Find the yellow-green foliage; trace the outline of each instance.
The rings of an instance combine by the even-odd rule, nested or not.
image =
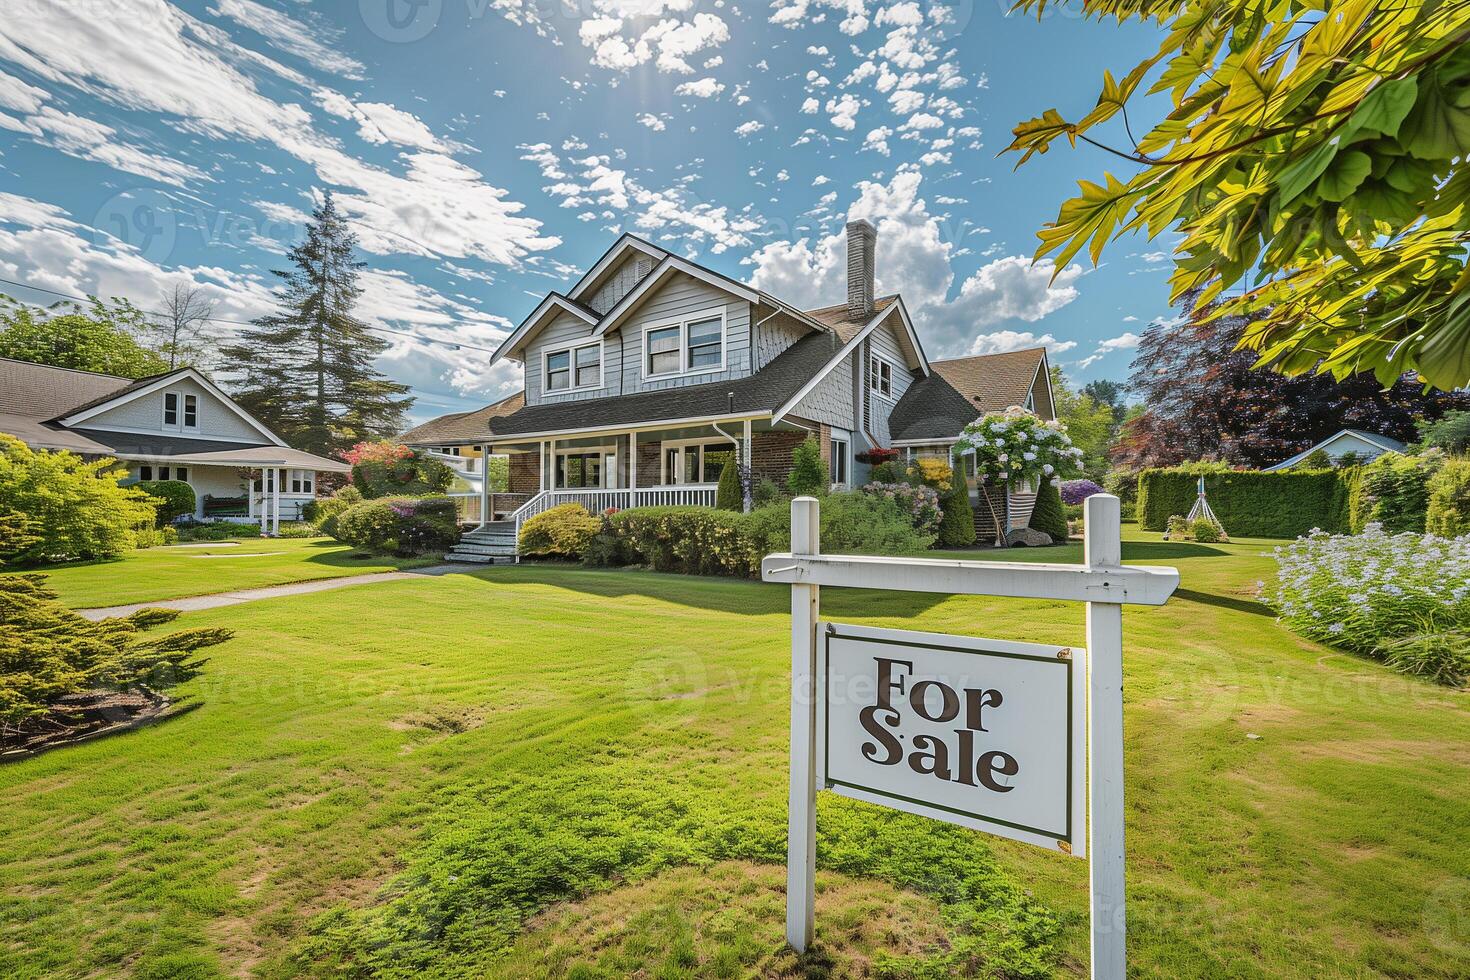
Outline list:
[[[1438,450],[1415,456],[1387,453],[1361,469],[1361,484],[1355,497],[1355,508],[1350,522],[1353,529],[1358,532],[1369,523],[1380,523],[1389,534],[1406,532],[1421,533],[1425,530],[1429,496],[1429,481],[1442,464],[1444,457]]]
[[[1038,491],[1034,509],[1028,523],[1031,529],[1040,531],[1047,534],[1057,543],[1065,543],[1069,536],[1069,529],[1059,489],[1048,480],[1043,480]]]
[[[910,478],[933,488],[942,497],[950,492],[953,486],[953,471],[949,464],[943,460],[935,457],[920,457],[907,469]]]
[[[33,521],[31,532],[39,538],[14,554],[10,561],[20,564],[49,560],[112,558],[134,547],[136,528],[153,525],[156,511],[146,494],[117,484],[127,474],[111,460],[86,461],[71,452],[35,451],[13,437],[0,432],[0,511],[18,513]]]
[[[146,637],[141,630],[174,620],[180,614],[175,610],[144,609],[124,618],[92,622],[66,608],[45,585],[46,575],[34,574],[0,576],[0,730],[45,713],[49,704],[62,695],[92,687],[125,687],[141,681],[156,687],[191,676],[197,667],[190,655],[197,649],[223,642],[233,634],[224,629],[193,629],[159,637]]]
[[[1189,513],[1196,499],[1198,478],[1203,474],[1209,503],[1228,533],[1235,536],[1296,537],[1316,527],[1334,533],[1348,530],[1347,486],[1340,471],[1233,471],[1216,466],[1194,466],[1165,469],[1146,469],[1139,474],[1136,513],[1141,530],[1165,531],[1170,516]]]
[[[1470,458],[1460,457],[1446,460],[1443,466],[1429,479],[1426,529],[1429,533],[1444,537],[1457,537],[1470,534]]]
[[[518,546],[520,554],[575,559],[581,559],[586,552],[588,544],[601,526],[600,521],[589,513],[581,504],[568,503],[553,507],[528,519],[522,524]]]

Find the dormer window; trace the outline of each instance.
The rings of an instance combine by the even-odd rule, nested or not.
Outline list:
[[[596,388],[602,385],[602,343],[592,344],[545,353],[544,385],[546,392],[553,393]]]
[[[714,372],[725,369],[725,313],[723,307],[698,312],[681,321],[650,325],[644,329],[643,374],[645,378],[654,378]]]

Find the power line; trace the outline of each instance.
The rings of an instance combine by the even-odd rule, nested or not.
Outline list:
[[[365,324],[366,329],[410,338],[419,342],[446,346],[458,350],[472,350],[493,355],[497,351],[473,344],[439,339],[378,325]],[[12,280],[0,276],[0,283],[53,295],[77,302],[87,302],[96,297],[80,296]],[[205,321],[244,326],[253,326],[254,322],[220,317],[207,316],[196,318]],[[143,314],[159,317],[168,317],[167,313],[139,309]]]

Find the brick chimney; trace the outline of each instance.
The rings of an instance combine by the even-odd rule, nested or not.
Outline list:
[[[852,319],[867,320],[872,316],[874,309],[874,289],[876,238],[876,229],[869,221],[860,219],[848,223],[846,227],[847,261],[846,281],[848,314]]]

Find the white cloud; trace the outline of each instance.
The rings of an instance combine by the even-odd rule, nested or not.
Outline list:
[[[969,356],[994,354],[1045,346],[1052,355],[1066,352],[1076,347],[1076,343],[1072,341],[1059,341],[1049,333],[1039,336],[1029,331],[1004,330],[977,335],[964,353]]]
[[[830,182],[830,178],[825,175],[818,175],[812,182],[811,186],[815,187],[824,185]]]
[[[820,110],[821,104],[819,100],[813,97],[809,97],[805,99],[800,108],[800,112],[804,114],[815,114]]]
[[[861,107],[860,101],[850,93],[844,93],[840,99],[827,100],[825,109],[831,116],[830,122],[837,128],[848,131],[855,129],[855,118]]]
[[[636,117],[638,122],[649,129],[656,131],[662,131],[666,129],[666,124],[664,120],[650,113],[643,113]]]
[[[1064,270],[1052,281],[1054,266],[1048,259],[1035,264],[1020,256],[1003,257],[986,264],[955,286],[954,249],[941,233],[941,225],[919,194],[922,178],[918,171],[906,170],[894,175],[887,184],[864,181],[858,185],[859,196],[848,209],[847,220],[866,218],[877,226],[876,289],[881,294],[901,291],[930,351],[937,356],[970,351],[973,346],[1006,342],[1006,331],[976,336],[978,330],[1009,320],[1036,322],[1078,298],[1075,280],[1083,273],[1075,266]],[[819,238],[772,242],[755,251],[745,262],[755,267],[751,283],[800,306],[811,307],[841,300],[845,270],[845,233],[840,231]],[[1040,343],[1057,343],[1053,336],[1014,332],[1009,340],[1020,344],[1023,336]]]
[[[1098,351],[1111,351],[1137,348],[1141,340],[1140,336],[1131,332],[1126,332],[1119,336],[1101,341],[1098,346]]]
[[[730,39],[728,25],[717,15],[699,11],[690,19],[665,18],[645,27],[646,18],[653,15],[646,3],[633,10],[620,10],[621,5],[604,2],[597,5],[615,15],[590,18],[582,22],[578,33],[582,43],[592,50],[592,64],[618,71],[626,71],[653,60],[660,72],[690,74],[695,70],[687,59],[698,52],[719,46]],[[691,1],[675,4],[655,4],[659,7],[686,12],[692,5]]]
[[[884,156],[890,155],[890,149],[887,141],[893,134],[893,130],[886,126],[880,126],[868,132],[864,139],[863,148],[874,150]]]
[[[697,81],[680,83],[675,89],[675,94],[703,98],[710,98],[719,94],[725,90],[726,86],[712,77],[707,77]]]
[[[764,124],[761,121],[751,120],[737,126],[734,132],[739,136],[744,137],[750,136],[764,128]]]
[[[325,70],[354,79],[362,78],[363,65],[341,51],[339,31],[326,31],[308,26],[279,11],[250,0],[217,0],[209,10],[213,15],[226,17],[266,38],[275,47]]]

